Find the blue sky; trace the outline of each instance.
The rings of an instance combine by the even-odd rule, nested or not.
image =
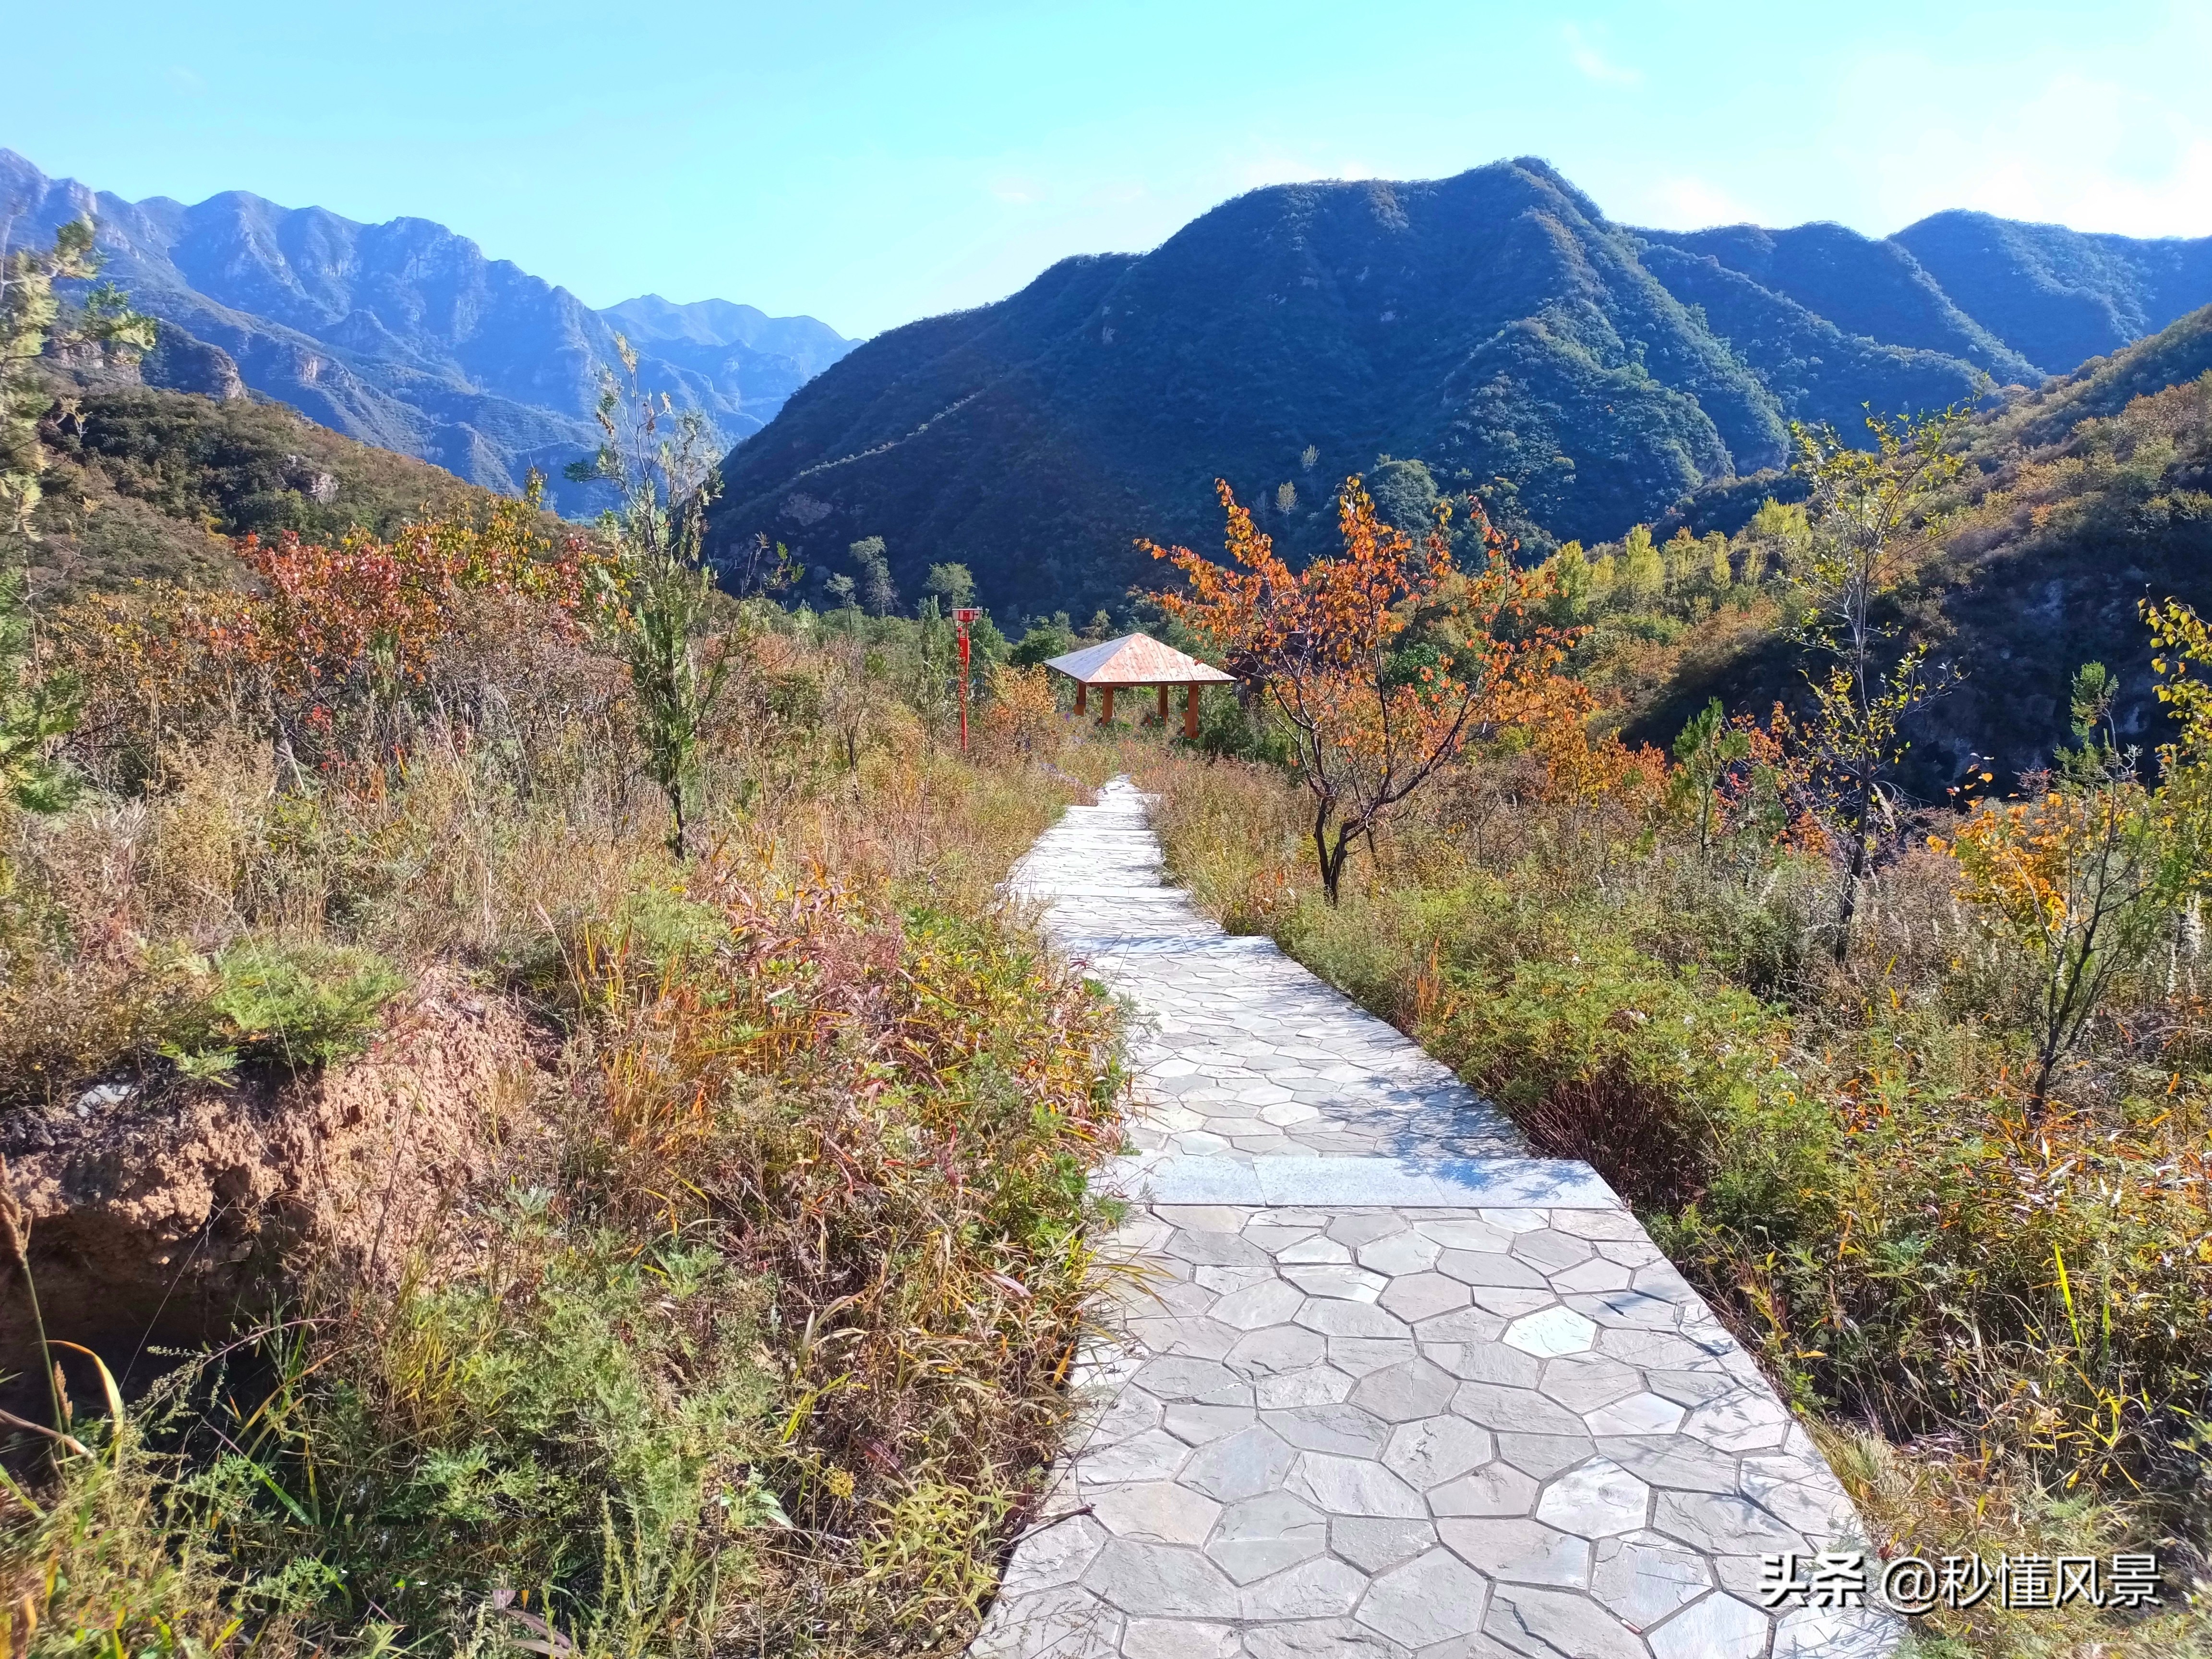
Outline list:
[[[0,139],[43,168],[133,198],[240,189],[372,222],[409,214],[439,220],[598,306],[646,291],[812,313],[851,335],[1003,295],[1068,252],[1149,248],[1214,203],[1253,186],[1312,177],[1435,177],[1518,153],[1548,157],[1619,221],[1668,226],[1832,218],[1878,234],[1953,204],[2141,235],[2212,234],[2212,3],[2098,4],[1605,5],[1173,3],[674,3],[649,8],[382,0],[378,4],[112,0],[96,16],[8,0],[17,64],[5,74]]]

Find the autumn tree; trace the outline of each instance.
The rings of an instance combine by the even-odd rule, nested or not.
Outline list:
[[[1872,448],[1847,446],[1832,428],[1794,426],[1800,471],[1810,479],[1809,543],[1796,562],[1798,612],[1790,634],[1809,659],[1804,672],[1814,708],[1800,731],[1811,777],[1822,796],[1844,866],[1838,894],[1832,955],[1838,966],[1848,957],[1858,898],[1882,835],[1894,820],[1893,776],[1909,745],[1903,729],[1911,712],[1948,684],[1949,671],[1931,664],[1924,641],[1894,645],[1899,629],[1882,616],[1882,607],[1931,543],[1933,501],[1964,465],[1953,445],[1964,414],[1954,409],[1923,419],[1867,417]]]
[[[1182,572],[1187,586],[1156,596],[1160,605],[1222,652],[1229,667],[1278,709],[1294,733],[1297,769],[1313,803],[1312,837],[1325,896],[1335,903],[1350,848],[1457,756],[1469,739],[1527,715],[1563,653],[1565,636],[1531,620],[1528,606],[1547,589],[1549,578],[1517,570],[1505,539],[1476,513],[1465,542],[1485,550],[1480,568],[1462,572],[1453,561],[1449,501],[1440,502],[1433,523],[1418,537],[1381,521],[1360,478],[1350,477],[1339,497],[1342,553],[1291,571],[1224,482],[1216,485],[1228,519],[1225,566],[1181,548],[1139,544]]]
[[[687,854],[704,736],[723,698],[741,641],[732,629],[716,634],[708,625],[717,584],[702,556],[706,509],[720,489],[705,418],[695,410],[677,410],[665,394],[647,394],[637,385],[636,353],[619,334],[615,340],[629,380],[627,387],[606,371],[596,415],[604,439],[594,456],[568,469],[571,479],[612,483],[621,498],[602,521],[617,551],[607,574],[606,614],[613,619],[612,635],[629,670],[647,774],[666,799],[670,817],[669,848],[680,859]]]

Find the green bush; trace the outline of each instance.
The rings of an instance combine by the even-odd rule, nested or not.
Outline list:
[[[301,1070],[358,1054],[368,1046],[384,1006],[405,988],[403,977],[377,953],[362,948],[249,939],[228,947],[210,959],[191,958],[184,964],[191,990],[167,1021],[156,1048],[189,1073],[220,1073],[242,1063],[274,1062]]]

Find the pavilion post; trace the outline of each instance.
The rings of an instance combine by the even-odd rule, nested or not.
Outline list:
[[[1109,725],[1113,722],[1115,690],[1115,685],[1109,684],[1103,688],[1103,703],[1100,725]]]
[[[1087,712],[1087,696],[1088,687],[1086,684],[1079,680],[1077,683],[1077,694],[1074,707],[1077,714],[1081,715]]]
[[[1196,683],[1186,685],[1183,714],[1183,735],[1187,740],[1195,742],[1199,736],[1199,714],[1198,701],[1200,688]],[[1163,720],[1164,724],[1164,707],[1165,691],[1163,688]]]
[[[1169,687],[1164,683],[1158,687],[1158,723],[1163,729],[1166,728],[1169,714]]]

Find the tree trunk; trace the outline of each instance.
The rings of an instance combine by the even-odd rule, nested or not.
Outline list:
[[[1315,830],[1315,839],[1326,902],[1334,908],[1339,902],[1341,876],[1358,828],[1348,825],[1340,827],[1332,845],[1325,831],[1326,809],[1317,817]]]
[[[1846,963],[1850,950],[1851,933],[1861,882],[1864,874],[1867,860],[1866,839],[1863,830],[1854,838],[1851,854],[1840,896],[1837,933],[1833,949],[1833,963],[1839,969]]]
[[[1832,955],[1834,965],[1840,969],[1847,962],[1859,890],[1868,864],[1868,823],[1872,811],[1871,789],[1863,785],[1857,793],[1850,826],[1852,848],[1839,899],[1838,926]]]

